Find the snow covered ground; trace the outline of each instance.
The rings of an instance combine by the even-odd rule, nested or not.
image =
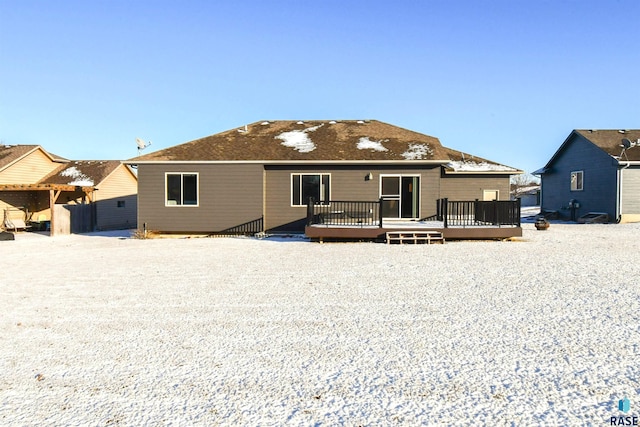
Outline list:
[[[299,239],[218,238],[135,240],[112,234],[78,235],[50,238],[30,233],[18,234],[16,241],[0,242],[0,425],[96,425],[416,425],[609,425],[611,416],[640,415],[640,282],[637,257],[640,252],[640,224],[608,225],[553,224],[548,231],[536,231],[531,223],[524,225],[524,237],[514,242],[448,242],[444,245],[390,245],[370,243],[312,243]],[[630,398],[631,410],[627,415],[617,409],[618,399]]]

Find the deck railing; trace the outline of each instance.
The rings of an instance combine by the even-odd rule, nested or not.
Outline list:
[[[382,227],[381,203],[378,201],[343,201],[317,202],[312,198],[310,198],[307,205],[307,225],[320,224],[342,226],[373,226]]]
[[[437,200],[437,219],[443,221],[445,229],[451,226],[462,227],[495,226],[521,226],[521,208],[519,199],[512,201],[450,201],[446,198]]]
[[[437,213],[432,219],[443,222],[443,228],[453,227],[512,226],[520,227],[520,200],[510,201],[450,201],[446,198],[437,200]],[[317,202],[310,198],[307,205],[307,225],[320,224],[338,226],[377,226],[382,228],[382,199],[375,201],[341,201]]]

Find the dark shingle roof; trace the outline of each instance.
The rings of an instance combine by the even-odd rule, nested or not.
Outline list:
[[[137,157],[127,162],[202,161],[395,161],[416,160],[440,162],[445,163],[448,159],[447,154],[437,138],[374,120],[357,121],[270,121],[258,122]]]
[[[456,150],[444,147],[450,161],[445,167],[445,171],[449,171],[459,173],[503,173],[520,174],[522,171],[499,163]]]
[[[82,186],[97,186],[112,173],[115,169],[121,165],[121,161],[113,160],[103,161],[93,160],[91,161],[72,161],[63,165],[41,180],[40,179],[39,184],[60,184]]]
[[[640,130],[575,130],[575,132],[582,136],[612,156],[617,157],[621,156],[620,161],[640,161],[640,145],[626,150],[622,155],[622,139],[626,138],[633,142],[640,140]]]

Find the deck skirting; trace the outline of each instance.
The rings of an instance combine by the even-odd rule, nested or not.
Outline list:
[[[402,229],[385,227],[331,227],[310,225],[305,227],[305,235],[312,240],[361,240],[386,241],[386,232],[393,232],[404,231],[413,232],[424,232],[425,228],[419,228],[403,227]],[[457,228],[451,227],[449,228],[429,228],[429,231],[433,231],[440,232],[445,240],[502,240],[510,238],[522,236],[522,227],[473,227]]]

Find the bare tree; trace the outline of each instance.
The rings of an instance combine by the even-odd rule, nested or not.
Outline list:
[[[526,173],[527,174],[514,175],[511,177],[510,184],[510,188],[512,197],[516,198],[530,190],[533,187],[538,186],[540,182],[539,178],[533,175]]]

